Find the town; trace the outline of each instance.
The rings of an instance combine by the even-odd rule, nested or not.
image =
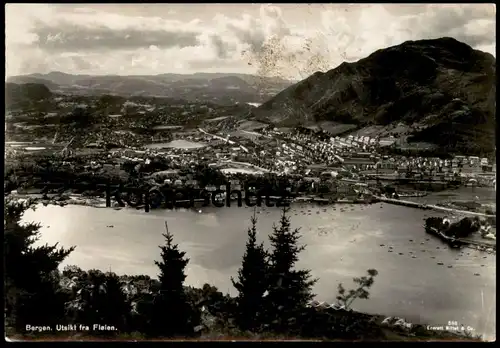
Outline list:
[[[119,178],[120,182],[129,182],[132,177],[153,185],[185,186],[215,190],[215,185],[225,183],[200,182],[192,169],[204,166],[224,176],[235,189],[256,178],[280,177],[281,183],[286,182],[284,189],[302,196],[311,195],[332,201],[366,198],[375,194],[391,198],[420,197],[431,191],[437,191],[459,186],[482,187],[496,187],[496,164],[492,159],[461,155],[435,157],[412,154],[397,153],[398,138],[393,135],[379,136],[362,135],[341,125],[331,127],[327,130],[313,127],[280,128],[231,116],[231,112],[246,112],[247,107],[209,107],[199,104],[164,106],[170,113],[154,113],[157,107],[147,102],[131,102],[122,98],[105,96],[94,100],[90,107],[81,101],[75,102],[73,97],[54,97],[56,107],[62,108],[63,112],[16,113],[7,115],[6,135],[10,141],[6,141],[6,161],[8,170],[5,179],[6,189],[30,186],[33,170],[23,174],[23,167],[49,161],[51,167],[81,175],[90,174],[96,178]],[[80,123],[89,115],[89,108],[101,108],[105,104],[108,115],[83,125],[90,131],[81,133],[76,132],[74,114]],[[187,109],[191,111],[171,111]]]
[[[258,103],[239,103],[224,105],[206,101],[185,101],[177,99],[139,96],[127,97],[112,95],[80,96],[52,93],[43,85],[34,85],[29,98],[14,98],[6,114],[6,139],[4,187],[6,193],[35,196],[45,204],[99,206],[103,204],[120,210],[124,205],[122,197],[109,187],[118,185],[159,193],[162,202],[161,192],[173,189],[182,197],[203,201],[207,190],[212,199],[232,200],[234,195],[227,196],[226,184],[233,190],[277,198],[285,195],[295,201],[319,204],[372,204],[379,201],[414,208],[440,210],[457,217],[470,216],[484,218],[481,235],[494,240],[496,234],[495,203],[481,201],[478,197],[461,201],[449,199],[426,204],[425,197],[432,193],[467,187],[472,196],[476,188],[496,189],[496,160],[489,152],[479,151],[473,155],[444,152],[432,144],[410,142],[408,135],[414,125],[399,123],[386,126],[364,126],[323,121],[312,125],[284,127],[258,121],[252,114]],[[135,200],[127,196],[127,204],[149,211],[150,205],[135,190]],[[112,204],[110,197],[117,197]]]
[[[488,4],[461,5],[287,4],[239,4],[223,5],[148,4],[117,6],[105,4],[8,4],[6,14],[4,221],[5,331],[7,341],[137,341],[141,340],[304,341],[487,341],[496,340],[496,101],[495,8]]]
[[[152,187],[157,186],[187,187],[215,191],[218,186],[230,182],[233,189],[239,190],[243,185],[257,187],[264,182],[280,182],[280,189],[290,192],[303,199],[333,202],[371,202],[374,195],[400,199],[425,196],[427,191],[437,191],[459,186],[482,187],[496,187],[495,175],[496,165],[487,159],[474,156],[455,156],[448,159],[391,154],[391,147],[396,141],[395,137],[373,138],[366,136],[333,136],[324,131],[312,131],[306,128],[284,129],[266,126],[259,129],[218,132],[210,124],[228,119],[219,117],[215,121],[209,119],[203,123],[211,133],[202,128],[186,129],[182,126],[156,127],[149,140],[154,142],[136,146],[108,147],[110,140],[88,141],[80,148],[72,147],[72,140],[64,144],[7,142],[6,162],[18,163],[10,167],[5,183],[7,189],[30,186],[29,182],[35,180],[30,170],[23,183],[23,169],[18,167],[48,159],[54,169],[58,164],[64,172],[79,173],[80,178],[86,173],[100,180],[99,185],[110,178],[117,178],[120,183],[130,183],[131,176]],[[209,182],[193,169],[203,165],[227,179],[219,182]],[[473,212],[494,215],[494,207],[473,208]],[[58,176],[53,174],[45,179],[50,183]],[[449,203],[448,208],[465,209]],[[171,142],[156,143],[157,139],[165,139]],[[117,133],[124,138],[130,133]]]

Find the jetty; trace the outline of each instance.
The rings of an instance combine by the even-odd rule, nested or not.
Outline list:
[[[413,208],[426,209],[432,209],[432,206],[421,203],[417,203],[417,202],[403,200],[397,199],[388,198],[380,196],[373,196],[381,202],[389,203],[391,204],[404,206]]]
[[[333,200],[323,198],[313,197],[301,196],[303,197],[296,197],[292,200],[295,202],[310,202],[327,203],[331,203],[332,201]]]
[[[460,214],[474,216],[489,218],[495,218],[496,220],[496,215],[492,215],[483,213],[480,213],[463,210],[459,210],[451,208],[444,207],[436,205],[432,205],[414,202],[405,200],[395,199],[388,198],[379,196],[375,196],[379,201],[391,204],[427,210],[434,210],[447,211],[456,214]]]
[[[369,204],[378,202],[378,200],[374,198],[368,199],[334,199],[322,198],[313,196],[307,197],[309,196],[302,196],[298,197],[290,198],[294,202],[305,202],[312,203],[335,204]]]

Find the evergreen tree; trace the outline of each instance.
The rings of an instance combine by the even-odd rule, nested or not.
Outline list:
[[[260,320],[263,314],[264,293],[267,291],[267,279],[268,269],[267,254],[262,243],[258,245],[256,237],[257,233],[256,226],[257,220],[254,213],[251,219],[251,228],[248,229],[248,239],[245,253],[243,257],[242,266],[238,272],[238,277],[237,281],[231,278],[234,287],[238,290],[239,294],[236,299],[237,307],[236,320],[239,327],[244,330],[254,330],[258,328]]]
[[[173,237],[167,228],[167,233],[163,234],[166,242],[164,246],[160,246],[162,262],[154,261],[160,270],[158,277],[160,284],[160,290],[154,301],[150,334],[167,337],[191,335],[193,328],[191,321],[191,309],[188,302],[183,283],[186,277],[184,270],[190,259],[184,258],[185,252],[179,251],[178,245],[173,243]]]
[[[67,316],[68,320],[74,323],[84,324],[91,326],[94,324],[113,325],[121,332],[128,331],[127,322],[130,312],[130,304],[123,290],[118,276],[112,272],[104,273],[98,270],[90,270],[86,273],[77,267],[66,267],[63,273],[63,277],[75,284],[71,298],[66,304]],[[109,334],[110,332],[102,331],[101,334]]]
[[[271,328],[276,331],[281,332],[287,331],[293,328],[297,318],[301,311],[313,298],[312,288],[318,279],[312,279],[310,270],[294,270],[295,263],[298,261],[298,254],[305,249],[305,246],[299,246],[298,242],[301,236],[299,229],[291,230],[290,223],[290,219],[288,215],[289,207],[283,207],[282,215],[280,219],[279,226],[273,225],[273,232],[269,237],[273,249],[270,255],[269,289],[269,293],[266,299],[267,321],[271,323]]]
[[[21,202],[7,198],[4,198],[4,273],[5,303],[7,325],[17,331],[25,331],[25,324],[36,325],[53,325],[64,321],[64,306],[65,298],[59,283],[58,265],[74,250],[74,246],[68,249],[60,248],[55,245],[33,246],[40,238],[40,225],[35,223],[21,224],[22,215],[32,206],[31,202]]]

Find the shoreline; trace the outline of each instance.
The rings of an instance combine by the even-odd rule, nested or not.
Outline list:
[[[369,205],[377,203],[385,203],[395,205],[404,206],[410,208],[424,210],[434,210],[448,212],[458,215],[468,215],[492,219],[496,219],[496,215],[482,213],[445,207],[434,204],[427,204],[404,200],[388,198],[374,195],[372,199],[340,199],[334,200],[326,198],[322,198],[317,196],[302,196],[291,198],[290,203],[316,203],[322,205],[351,204],[362,204]],[[55,193],[49,194],[48,202],[43,202],[42,194],[36,193],[16,193],[8,193],[6,196],[21,199],[33,198],[34,200],[43,204],[50,204],[63,206],[68,205],[75,205],[88,206],[98,208],[106,207],[106,199],[98,196],[90,196],[84,197],[80,194],[71,193],[64,195]],[[144,209],[144,204],[136,207],[128,206],[123,207],[115,206],[107,207],[112,209],[131,208],[139,208]],[[274,196],[268,198],[279,200],[282,197]],[[230,201],[236,201],[235,198]],[[178,201],[179,204],[184,201]]]
[[[11,197],[17,199],[33,199],[35,202],[47,205],[49,204],[62,206],[73,205],[87,206],[97,208],[112,208],[118,210],[124,208],[129,208],[144,209],[144,203],[135,207],[129,205],[123,206],[117,206],[117,202],[108,207],[106,205],[106,198],[95,196],[83,196],[80,194],[70,193],[65,195],[56,193],[48,194],[47,193],[48,199],[44,199],[41,193],[9,193],[6,197]],[[324,198],[301,196],[301,197],[290,198],[290,203],[318,203],[324,205],[347,204],[362,204],[369,205],[379,203],[379,200],[347,199],[332,200]],[[278,201],[283,197],[275,196],[269,196],[269,198]],[[187,200],[185,201],[177,201],[177,203],[190,202]],[[195,203],[204,201],[200,199],[195,201]],[[261,206],[265,206],[264,200],[263,198]],[[237,201],[237,199],[231,199],[231,201]],[[168,208],[164,209],[173,210]],[[213,206],[211,203],[209,206]]]
[[[446,340],[446,338],[441,338],[442,333],[443,334],[442,330],[435,334],[437,334],[440,336],[430,336],[431,334],[428,336],[420,338],[416,337],[415,338],[411,337],[408,337],[408,339],[423,340]],[[372,317],[376,317],[379,321],[383,321],[386,317],[378,314],[369,314],[358,312],[355,313],[360,313],[360,315],[368,315]],[[458,340],[468,339],[456,332],[452,332],[447,334],[452,335],[453,333],[453,337]],[[93,204],[98,204],[99,200],[95,200]],[[104,202],[104,199],[100,199],[101,204],[105,203]],[[394,314],[400,314],[398,313],[391,313]],[[260,338],[256,338],[257,341]]]

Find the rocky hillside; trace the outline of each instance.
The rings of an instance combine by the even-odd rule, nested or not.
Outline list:
[[[375,125],[407,124],[409,129],[408,142],[428,142],[456,152],[475,153],[486,153],[494,151],[495,130],[496,60],[492,55],[476,50],[452,38],[441,38],[433,40],[409,41],[397,46],[379,50],[355,63],[345,63],[324,73],[318,72],[284,90],[255,110],[254,115],[257,120],[275,124],[290,126],[330,121],[355,124],[360,128]]]

